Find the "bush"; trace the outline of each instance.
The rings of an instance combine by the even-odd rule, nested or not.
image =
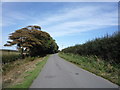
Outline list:
[[[2,55],[2,62],[3,64],[7,63],[12,62],[20,58],[20,55],[18,54],[11,54],[9,55]]]
[[[88,56],[94,55],[98,56],[98,57],[103,59],[104,60],[112,63],[117,62],[115,63],[120,63],[120,31],[119,31],[115,33],[111,36],[108,36],[108,35],[101,38],[97,38],[93,40],[87,42],[81,45],[77,45],[63,49],[62,52],[66,53],[70,53],[82,55],[86,56],[90,55]]]

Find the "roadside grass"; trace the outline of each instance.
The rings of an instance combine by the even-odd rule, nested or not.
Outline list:
[[[32,83],[33,81],[38,75],[45,64],[46,63],[49,56],[48,54],[47,56],[40,58],[31,57],[31,58],[29,57],[24,60],[20,60],[16,61],[15,65],[13,66],[13,70],[10,70],[12,71],[6,74],[9,74],[5,76],[7,77],[10,73],[11,75],[12,73],[11,78],[10,75],[8,79],[6,83],[6,81],[7,80],[3,81],[5,84],[8,83],[8,85],[4,85],[4,88],[5,90],[9,88],[13,89],[11,88],[17,88],[15,89],[20,88],[22,88],[26,90],[26,88],[30,88],[29,87]],[[15,70],[17,71],[14,71]],[[10,82],[9,80],[10,79]]]
[[[18,68],[19,66],[34,60],[38,58],[39,57],[27,57],[24,59],[19,59],[13,62],[10,62],[2,65],[2,70],[3,70],[2,74],[5,75],[10,71],[15,68]]]
[[[87,57],[78,55],[67,53],[61,53],[60,51],[59,56],[61,57],[68,61],[73,63],[80,67],[93,73],[99,76],[103,76],[102,77],[107,79],[114,83],[115,83],[119,85],[120,85],[120,77],[119,79],[120,73],[120,69],[119,71],[120,67],[120,64],[111,64],[101,59],[100,59],[96,56],[85,56]]]

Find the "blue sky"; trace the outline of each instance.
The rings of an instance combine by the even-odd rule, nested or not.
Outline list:
[[[91,40],[97,37],[101,37],[107,34],[111,34],[118,30],[118,3],[116,2],[75,2],[27,2],[3,2],[2,5],[2,25],[0,25],[1,28],[2,26],[2,34],[3,38],[2,39],[2,43],[0,46],[5,49],[13,49],[17,48],[15,46],[11,47],[5,47],[3,46],[6,42],[8,39],[9,34],[13,32],[18,29],[25,27],[29,25],[38,25],[42,27],[42,30],[48,32],[56,41],[60,48],[60,49],[77,44],[81,44],[87,42],[85,41]]]

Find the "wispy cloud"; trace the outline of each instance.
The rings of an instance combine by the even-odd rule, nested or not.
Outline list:
[[[55,37],[59,37],[61,36],[73,34],[77,33],[82,32],[93,30],[98,30],[96,29],[104,28],[112,26],[117,25],[117,20],[118,14],[117,10],[113,10],[112,11],[111,6],[105,5],[97,5],[93,6],[91,5],[87,5],[89,6],[84,6],[68,7],[61,10],[61,9],[59,10],[55,13],[49,13],[49,14],[42,17],[38,16],[42,13],[36,13],[39,15],[36,17],[35,17],[31,15],[18,12],[10,12],[9,15],[5,16],[5,22],[3,22],[3,26],[8,26],[18,24],[18,22],[22,22],[24,25],[28,25],[35,24],[42,26],[43,30],[47,31],[48,32],[53,36]]]
[[[86,7],[82,6],[84,7],[71,8],[67,8],[60,13],[62,14],[56,14],[47,18],[43,19],[45,21],[38,21],[37,24],[45,26],[43,25],[49,25],[49,27],[45,28],[43,28],[47,31],[53,36],[57,37],[65,35],[75,34],[75,33],[87,31],[92,30],[96,30],[102,28],[104,28],[116,25],[118,24],[117,22],[118,14],[117,10],[109,11],[110,12],[106,11],[101,11],[104,10],[108,10],[111,8],[107,6],[103,6],[102,5],[98,6],[88,6]]]
[[[3,13],[2,17],[3,15],[3,21],[2,26],[7,26],[16,25],[20,22],[29,20],[29,19],[33,17],[29,17],[31,16],[24,14],[26,13],[21,13],[17,11],[11,11],[10,13],[9,11],[7,15],[7,13]]]

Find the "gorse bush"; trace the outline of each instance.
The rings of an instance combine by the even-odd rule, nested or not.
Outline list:
[[[107,35],[101,38],[97,38],[93,40],[92,40],[80,45],[77,45],[63,49],[62,52],[66,53],[70,53],[82,55],[86,56],[89,55],[89,56],[94,55],[98,56],[99,58],[103,58],[102,59],[110,62],[113,63],[113,62],[120,63],[120,31],[117,32],[110,36]]]

